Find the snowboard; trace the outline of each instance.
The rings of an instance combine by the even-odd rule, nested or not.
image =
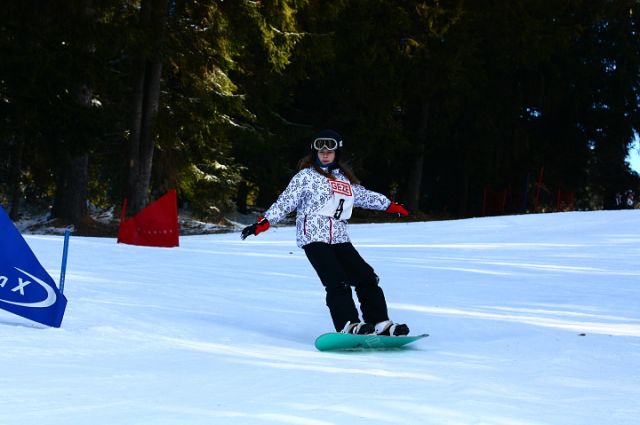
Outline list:
[[[357,335],[333,332],[320,335],[315,341],[315,347],[320,351],[354,350],[371,349],[384,349],[401,347],[408,344],[428,336],[427,334],[412,336],[392,336],[370,335]]]

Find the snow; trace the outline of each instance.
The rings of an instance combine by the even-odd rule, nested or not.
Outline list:
[[[380,276],[393,320],[409,323],[413,333],[427,333],[431,336],[401,350],[337,353],[317,352],[312,344],[316,336],[331,329],[322,287],[295,240],[293,227],[277,227],[241,242],[238,233],[182,237],[180,248],[148,248],[117,244],[112,238],[71,237],[65,292],[69,302],[61,329],[47,328],[0,310],[0,425],[106,424],[294,424],[298,425],[357,424],[493,424],[498,425],[583,424],[637,424],[640,410],[640,213],[632,210],[509,216],[435,222],[349,225],[354,245]],[[63,240],[60,235],[26,235],[26,240],[54,279],[58,279]]]

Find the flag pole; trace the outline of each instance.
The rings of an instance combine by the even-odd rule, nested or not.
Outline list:
[[[64,285],[66,270],[67,258],[68,250],[68,246],[70,234],[70,230],[66,228],[64,235],[64,244],[62,261],[60,279],[59,284],[59,288],[61,294],[64,290]]]

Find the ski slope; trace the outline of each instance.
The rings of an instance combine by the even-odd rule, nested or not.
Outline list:
[[[69,304],[61,329],[47,328],[0,310],[0,425],[244,424],[349,425],[365,424],[628,425],[640,422],[640,212],[636,210],[510,216],[421,223],[349,225],[353,244],[378,273],[394,320],[409,324],[413,333],[427,333],[431,336],[403,350],[348,353],[320,353],[313,348],[315,336],[332,329],[322,287],[301,250],[296,247],[293,227],[277,227],[241,242],[239,233],[182,237],[179,249],[119,246],[114,239],[71,237],[65,289]],[[54,279],[58,280],[63,241],[61,236],[26,235],[26,240]]]

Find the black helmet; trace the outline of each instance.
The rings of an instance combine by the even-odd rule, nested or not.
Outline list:
[[[316,157],[318,151],[325,149],[331,151],[336,151],[336,162],[339,158],[342,150],[343,145],[343,141],[341,136],[335,130],[325,129],[315,134],[312,140],[311,145],[311,150],[312,156]]]

